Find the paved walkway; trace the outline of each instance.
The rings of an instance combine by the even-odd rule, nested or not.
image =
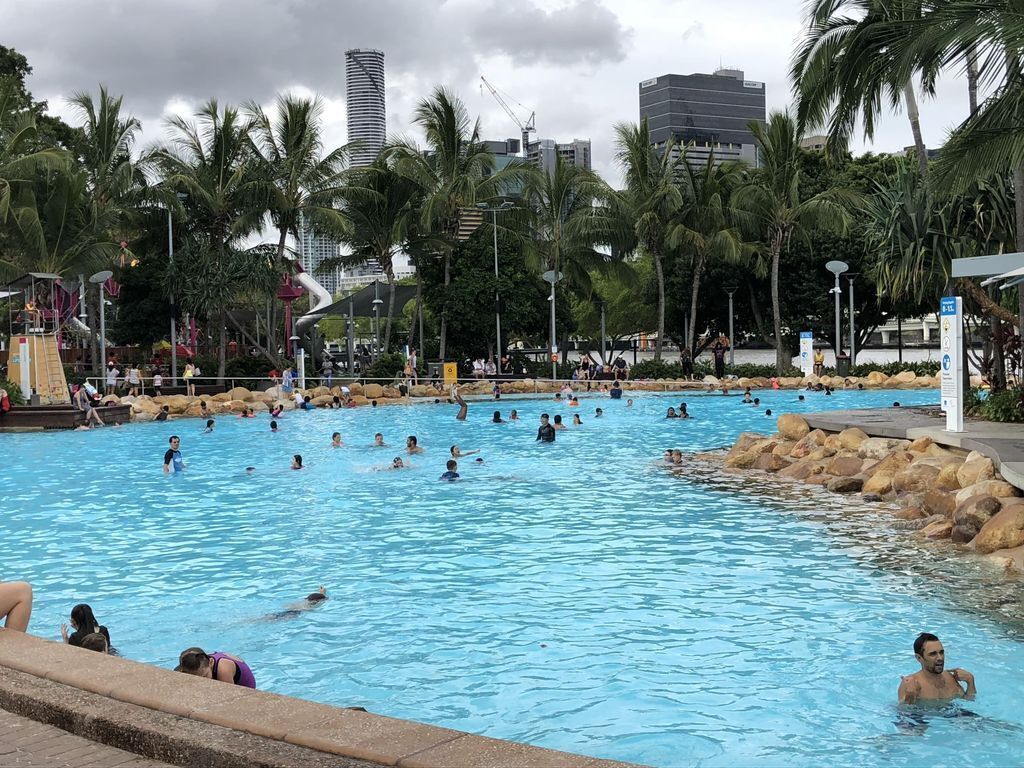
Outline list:
[[[1006,480],[1019,488],[1024,489],[1024,424],[997,423],[965,418],[963,433],[954,433],[945,431],[945,417],[938,408],[893,408],[832,411],[804,416],[810,426],[828,431],[840,431],[846,428],[858,427],[870,436],[910,439],[926,436],[939,444],[977,451],[992,459]]]
[[[0,709],[0,766],[24,768],[173,768],[167,764],[147,759],[134,754],[93,742],[55,727],[16,715]]]

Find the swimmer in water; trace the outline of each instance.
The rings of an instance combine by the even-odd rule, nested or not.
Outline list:
[[[458,445],[452,445],[450,448],[450,453],[453,458],[461,458],[481,453],[480,450],[464,451],[466,452],[461,451]]]
[[[582,422],[578,413],[577,413],[573,415],[573,425],[577,426],[582,425]]]
[[[285,610],[266,615],[260,618],[261,621],[276,621],[297,618],[305,612],[316,608],[323,604],[328,598],[325,587],[321,585],[318,591],[310,594],[301,602],[288,606]]]
[[[668,464],[672,464],[672,449],[665,449],[662,459],[664,463]]]
[[[382,433],[377,432],[374,437],[374,442],[371,447],[389,447],[384,441]]]
[[[457,470],[457,462],[453,459],[449,459],[446,464],[446,471],[440,476],[439,480],[452,482],[461,478]]]
[[[595,414],[595,418],[598,418],[603,416],[603,409],[601,408],[596,408]]]
[[[215,421],[212,419],[207,419],[206,426],[203,433],[211,433],[214,431]]]
[[[804,395],[800,394],[799,396],[798,394],[798,401],[805,401],[805,399]]]
[[[250,475],[254,473],[256,468],[252,466],[249,466],[245,468],[245,472]]]
[[[411,465],[404,462],[401,457],[395,456],[389,469],[400,469],[409,468]]]
[[[627,398],[627,407],[632,407],[633,405],[633,399],[629,398],[628,400]]]
[[[668,407],[665,419],[675,419],[679,417],[674,408],[675,407]]]
[[[343,446],[340,433],[335,431],[332,435],[332,439],[331,446],[334,448],[339,448]]]
[[[938,637],[930,633],[921,633],[915,640],[913,646],[915,656],[921,667],[919,671],[903,677],[898,690],[899,702],[912,704],[924,700],[946,701],[959,698],[973,700],[976,695],[974,675],[960,667],[947,671],[944,667],[944,648]]]
[[[678,414],[679,418],[686,419],[692,418],[687,409],[687,403],[683,402],[680,405],[679,413]]]
[[[509,420],[511,422],[518,421],[518,414],[517,410],[513,409],[510,413]]]
[[[270,424],[270,432],[275,433],[279,431],[278,424],[276,420],[272,420]]]
[[[294,454],[291,464],[291,470],[299,470],[303,469],[302,456],[299,454]]]
[[[417,436],[413,435],[407,436],[406,449],[410,455],[423,453],[424,449],[418,446]]]
[[[565,425],[562,423],[562,419],[561,415],[555,415],[553,421],[553,426],[555,430],[562,430],[566,429]]]
[[[283,413],[284,407],[283,405],[279,403],[274,408],[270,410],[269,415],[273,418],[279,417]]]
[[[579,402],[577,397],[575,395],[570,398],[568,405],[571,407],[575,407],[579,406]]]
[[[500,411],[495,410],[492,419],[492,423],[505,423],[505,420],[502,419]]]
[[[462,398],[456,385],[453,385],[451,392],[454,400],[460,407],[455,420],[465,421],[468,413],[468,403]]]

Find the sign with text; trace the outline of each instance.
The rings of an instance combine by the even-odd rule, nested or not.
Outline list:
[[[963,416],[964,394],[963,388],[962,323],[963,318],[962,299],[958,297],[943,297],[940,301],[939,323],[940,327],[940,383],[941,409],[946,413],[946,431],[963,432]]]
[[[804,331],[800,333],[800,346],[799,350],[800,356],[800,369],[806,376],[813,374],[813,333],[809,331]]]

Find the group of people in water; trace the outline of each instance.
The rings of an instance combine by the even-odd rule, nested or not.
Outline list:
[[[945,649],[939,638],[931,633],[923,632],[913,641],[913,653],[920,667],[917,671],[902,677],[897,692],[898,701],[904,705],[927,701],[973,700],[977,693],[975,679],[972,673],[962,668],[945,669]],[[175,671],[249,688],[256,688],[256,677],[249,665],[239,656],[221,651],[207,651],[198,647],[190,647],[180,653]],[[60,632],[64,643],[97,652],[118,655],[112,644],[109,629],[99,622],[89,604],[74,605],[70,613],[69,622],[61,625]],[[5,620],[4,631],[27,632],[32,610],[33,594],[31,586],[25,582],[0,582],[0,618]],[[287,620],[301,616],[304,612],[321,606],[328,598],[326,589],[322,586],[303,600],[280,611],[261,617],[265,621]]]

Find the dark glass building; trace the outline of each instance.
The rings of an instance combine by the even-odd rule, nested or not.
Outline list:
[[[745,80],[743,71],[721,69],[712,74],[666,75],[642,81],[639,85],[639,112],[641,120],[646,117],[649,121],[652,143],[664,147],[671,139],[682,145],[693,145],[687,154],[691,161],[703,163],[712,149],[719,160],[742,159],[754,165],[758,164],[756,141],[747,124],[752,121],[766,122],[765,86],[762,82]]]

